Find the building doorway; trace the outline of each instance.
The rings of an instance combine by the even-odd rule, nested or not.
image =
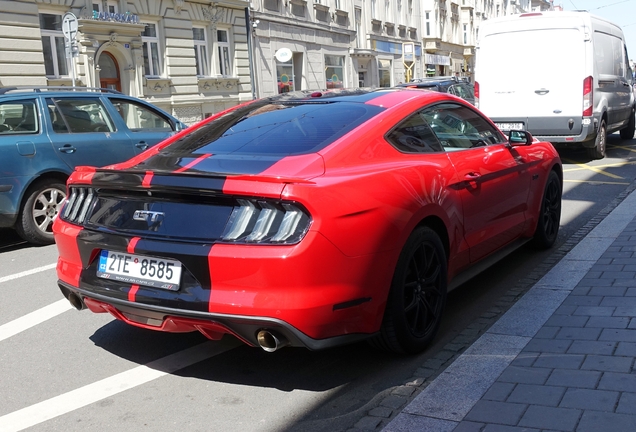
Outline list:
[[[110,53],[104,51],[100,56],[98,64],[100,72],[99,71],[100,81],[100,87],[116,90],[121,92],[121,83],[118,62]]]

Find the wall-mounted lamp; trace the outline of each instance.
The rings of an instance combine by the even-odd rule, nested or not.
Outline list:
[[[257,28],[257,27],[260,22],[261,21],[257,19],[252,22],[252,26],[253,28]]]

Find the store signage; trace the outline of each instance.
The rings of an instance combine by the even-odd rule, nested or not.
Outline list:
[[[129,12],[123,13],[114,13],[93,11],[92,19],[100,21],[112,21],[126,23],[139,24],[140,22],[138,15],[130,14]]]
[[[280,49],[276,51],[275,56],[278,61],[283,63],[287,62],[292,59],[293,54],[291,50],[288,48],[280,48]]]
[[[427,54],[429,53],[425,54],[425,63],[427,64],[440,65],[450,66],[451,62],[450,63],[450,58],[451,57],[447,56],[432,54]]]

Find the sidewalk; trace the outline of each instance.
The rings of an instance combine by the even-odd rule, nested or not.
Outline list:
[[[426,431],[442,432],[585,431],[636,431],[636,246],[636,192],[632,192],[487,331],[411,401],[383,430],[387,432]]]

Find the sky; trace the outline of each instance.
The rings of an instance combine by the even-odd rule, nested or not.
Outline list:
[[[554,6],[561,5],[565,11],[576,10],[586,10],[593,14],[619,25],[623,30],[630,60],[636,60],[636,0],[554,0]]]

